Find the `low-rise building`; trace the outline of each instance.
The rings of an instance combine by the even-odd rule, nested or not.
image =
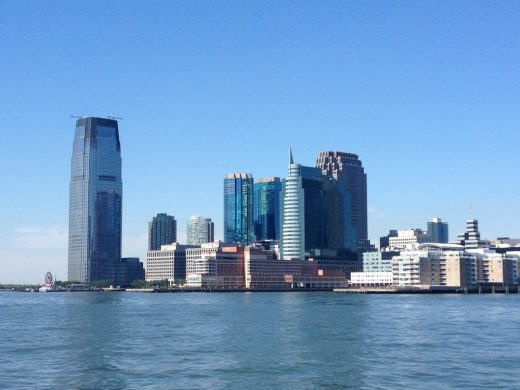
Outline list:
[[[389,237],[389,247],[397,249],[404,249],[408,246],[429,242],[429,238],[428,233],[420,229],[408,229],[406,230],[397,230],[397,236],[393,237]]]
[[[398,251],[378,251],[376,252],[367,252],[363,253],[363,272],[392,272],[392,258],[399,255],[401,253]]]
[[[192,248],[197,248],[197,245],[185,245],[177,243],[172,243],[174,244],[162,245],[160,250],[152,250],[147,252],[146,276],[146,280],[149,281],[168,280],[172,282],[176,280],[182,280],[186,279],[186,250]]]
[[[388,272],[355,272],[351,273],[351,278],[350,282],[353,287],[384,287],[393,285],[393,275],[392,270]]]

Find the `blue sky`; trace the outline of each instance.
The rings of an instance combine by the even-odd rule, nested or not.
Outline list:
[[[223,2],[99,1],[3,1],[0,7],[0,282],[38,282],[48,270],[66,279],[67,262],[68,191],[74,120],[68,116],[121,116],[120,129],[123,163],[123,255],[145,257],[147,223],[156,212],[168,212],[178,219],[180,241],[184,241],[186,217],[196,214],[214,218],[217,238],[222,238],[222,179],[227,172],[252,172],[254,177],[286,175],[288,147],[292,146],[296,161],[312,166],[320,150],[337,150],[358,153],[368,174],[369,236],[375,241],[390,228],[425,227],[427,221],[438,215],[449,222],[451,239],[464,229],[471,204],[484,237],[508,236],[520,237],[517,170],[520,160],[520,6],[519,2],[439,1],[431,2],[335,1]]]

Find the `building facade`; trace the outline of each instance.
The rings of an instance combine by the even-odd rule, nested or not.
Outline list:
[[[196,245],[185,245],[174,243],[175,244],[162,245],[160,250],[147,251],[146,276],[146,280],[149,281],[170,280],[168,281],[182,280],[186,280],[186,250],[189,248],[196,248]]]
[[[254,225],[255,237],[257,241],[264,240],[280,240],[280,200],[282,184],[279,177],[269,177],[256,180],[254,184]]]
[[[404,249],[408,246],[429,242],[429,238],[428,233],[420,229],[409,229],[405,230],[397,230],[397,236],[389,237],[389,248],[394,249]]]
[[[367,199],[367,177],[362,162],[356,154],[333,151],[323,151],[319,155],[316,161],[316,167],[320,169],[323,174],[337,181],[341,188],[349,194],[350,198],[350,211],[351,225],[357,240],[357,247],[361,250],[369,246],[368,236]]]
[[[204,243],[213,242],[214,240],[214,224],[210,218],[206,218],[199,216],[191,216],[187,222],[187,245],[200,245]]]
[[[177,223],[174,217],[163,213],[159,213],[148,223],[148,250],[160,250],[162,245],[171,244],[177,242]]]
[[[432,221],[427,223],[427,232],[429,237],[429,241],[433,243],[448,243],[449,241],[448,222],[443,222],[441,218],[433,218]]]
[[[254,242],[253,187],[254,182],[251,173],[232,173],[226,175],[224,179],[224,242],[229,243],[234,243],[242,245],[247,245]]]
[[[478,220],[473,219],[471,220],[467,220],[466,224],[467,228],[466,232],[458,235],[457,240],[453,242],[462,245],[467,249],[474,249],[489,246],[489,242],[481,240],[480,233],[478,229]]]
[[[122,207],[121,153],[117,120],[88,117],[79,119],[76,123],[71,165],[69,217],[68,270],[68,279],[82,283],[98,280],[108,280],[116,283],[120,269],[121,253]]]

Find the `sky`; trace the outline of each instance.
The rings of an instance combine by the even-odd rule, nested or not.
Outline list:
[[[286,175],[290,146],[296,162],[311,166],[322,149],[358,153],[368,177],[369,237],[375,242],[390,229],[426,228],[426,222],[437,216],[449,222],[451,240],[465,230],[465,220],[477,217],[483,238],[492,239],[498,236],[520,237],[518,168],[520,161],[520,2],[510,1],[134,1],[2,1],[0,8],[0,283],[42,282],[48,270],[61,280],[67,279],[68,204],[71,154],[75,123],[73,116],[123,117],[119,124],[123,167],[123,255],[146,258],[148,221],[160,211],[177,217],[179,242],[185,241],[187,217],[201,214],[214,219],[217,239],[222,238],[224,174],[231,172],[251,172],[255,178]]]

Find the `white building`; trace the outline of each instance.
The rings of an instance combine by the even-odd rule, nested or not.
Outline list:
[[[389,286],[393,284],[393,274],[390,270],[390,272],[351,272],[351,285],[357,287],[372,287]]]
[[[204,243],[213,242],[214,240],[214,224],[210,218],[206,218],[199,216],[191,216],[187,222],[187,243],[190,245],[200,245]]]
[[[428,233],[420,229],[409,229],[405,230],[397,230],[397,236],[393,237],[389,237],[389,247],[399,249],[405,249],[406,247],[411,245],[425,243],[429,241]]]

